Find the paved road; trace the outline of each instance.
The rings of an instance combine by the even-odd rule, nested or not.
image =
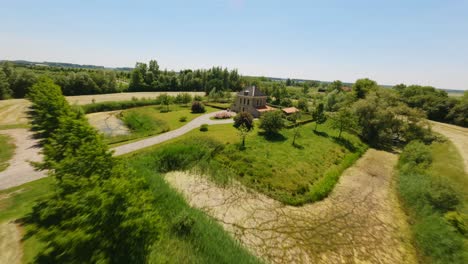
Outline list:
[[[32,138],[32,133],[25,129],[12,129],[8,130],[0,130],[0,133],[9,135],[13,137],[16,148],[14,156],[10,161],[10,166],[5,170],[0,173],[0,190],[16,186],[39,179],[46,176],[46,172],[42,171],[35,171],[28,161],[39,161],[43,158],[40,153],[40,148],[36,147],[37,141]],[[212,112],[196,118],[185,125],[175,130],[134,142],[119,146],[113,149],[116,156],[128,153],[154,145],[180,136],[204,124],[210,125],[232,123],[233,119],[221,120],[210,120],[217,112]]]

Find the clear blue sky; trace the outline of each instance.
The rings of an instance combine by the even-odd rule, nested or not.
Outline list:
[[[0,0],[0,59],[24,59],[38,61],[54,61],[111,66],[133,66],[136,61],[147,61],[155,57],[163,68],[177,70],[185,68],[210,67],[214,65],[238,69],[241,74],[248,75],[351,81],[364,77],[372,78],[382,84],[413,83],[453,89],[468,89],[468,0],[379,0],[337,1],[333,0],[313,1],[238,0],[160,1],[75,0],[46,1]]]

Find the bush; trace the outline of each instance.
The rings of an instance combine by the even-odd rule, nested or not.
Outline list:
[[[278,133],[284,126],[285,125],[281,111],[271,111],[263,114],[261,118],[260,128],[264,130],[267,134],[271,134]]]
[[[232,117],[231,114],[232,113],[226,112],[219,112],[221,113],[216,113],[214,117],[216,119],[228,119]]]
[[[234,127],[238,128],[242,125],[243,125],[248,129],[246,130],[251,130],[254,126],[254,122],[253,117],[250,113],[246,112],[239,112],[234,118]]]
[[[192,102],[192,104],[191,109],[192,113],[203,113],[205,112],[205,108],[203,104],[199,101],[196,101]]]
[[[444,216],[445,220],[461,234],[464,235],[468,234],[468,216],[467,214],[461,213],[454,211],[453,211],[446,213]]]
[[[182,122],[186,122],[187,121],[187,117],[185,116],[183,116],[179,118],[179,121]]]
[[[139,99],[133,96],[131,100],[123,101],[102,102],[98,103],[94,103],[81,106],[83,109],[85,113],[89,113],[109,111],[126,109],[144,106],[153,105],[159,105],[160,101],[157,99]]]
[[[172,225],[172,228],[173,232],[177,234],[179,236],[184,237],[190,235],[192,232],[193,227],[195,224],[195,220],[191,214],[185,210],[181,212],[174,218]]]
[[[432,157],[430,148],[426,145],[419,141],[411,141],[404,149],[400,157],[400,163],[405,164],[413,164],[413,166],[419,166],[423,168],[427,168],[432,162]]]
[[[455,210],[456,206],[460,203],[460,201],[455,191],[448,183],[444,182],[438,182],[432,185],[430,191],[426,195],[429,202],[433,207],[435,209],[443,213],[450,211]]]
[[[199,130],[203,132],[209,131],[208,130],[208,124],[203,124],[201,125]]]

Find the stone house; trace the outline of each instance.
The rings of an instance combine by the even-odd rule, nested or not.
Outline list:
[[[263,112],[275,110],[277,109],[266,105],[267,100],[267,96],[257,88],[255,86],[251,86],[244,89],[238,93],[234,102],[231,107],[231,110],[235,112],[249,112],[253,117],[258,118]]]

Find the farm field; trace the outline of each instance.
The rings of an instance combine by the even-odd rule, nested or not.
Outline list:
[[[27,126],[28,121],[27,120],[26,112],[30,104],[27,99],[12,99],[8,100],[0,100],[0,129],[23,127]],[[145,98],[156,97],[163,93],[174,96],[182,92],[134,92],[132,93],[99,94],[93,95],[67,96],[68,103],[80,105],[89,104],[94,103],[102,102],[131,100],[133,97],[138,98]],[[193,95],[204,95],[204,92],[187,92]]]

